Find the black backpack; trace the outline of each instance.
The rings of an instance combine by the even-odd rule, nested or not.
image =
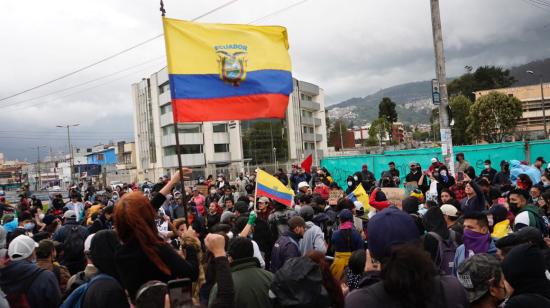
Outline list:
[[[80,231],[80,227],[78,225],[74,225],[69,228],[68,234],[67,234],[63,243],[64,255],[64,261],[76,261],[84,259],[84,243],[85,239],[82,235]]]

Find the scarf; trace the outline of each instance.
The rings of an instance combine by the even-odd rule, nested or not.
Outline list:
[[[489,248],[490,240],[490,233],[482,234],[478,232],[472,231],[468,229],[464,229],[463,240],[465,248],[465,257],[466,259],[475,254],[482,253],[487,253]]]
[[[340,230],[345,229],[352,229],[353,227],[353,221],[346,221],[342,223],[341,224],[339,228]]]

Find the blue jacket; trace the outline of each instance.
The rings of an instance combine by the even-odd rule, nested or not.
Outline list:
[[[0,269],[0,286],[6,295],[15,294],[19,294],[25,292],[31,308],[57,308],[61,303],[61,292],[59,288],[58,282],[53,272],[41,269],[36,265],[27,260],[9,262],[5,267]]]
[[[298,243],[300,239],[297,235],[290,231],[286,231],[275,243],[272,250],[270,271],[274,273],[283,266],[283,265],[288,259],[301,256]]]
[[[465,261],[465,247],[463,243],[462,245],[458,246],[455,255],[453,267],[453,275],[457,277],[457,270],[461,263]],[[495,239],[491,237],[491,239],[487,253],[494,255],[496,254],[497,250],[495,243]]]
[[[349,231],[346,231],[341,229],[334,232],[332,236],[331,242],[335,252],[352,252],[360,249],[364,249],[364,243],[358,231],[353,228],[349,229],[345,229]],[[350,232],[350,236],[348,239],[346,236],[346,232]]]

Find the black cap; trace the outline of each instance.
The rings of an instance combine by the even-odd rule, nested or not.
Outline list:
[[[540,156],[536,158],[536,161],[541,161],[542,163],[546,163],[546,162],[542,156]]]

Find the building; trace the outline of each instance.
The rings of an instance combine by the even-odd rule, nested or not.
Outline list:
[[[359,127],[354,127],[353,126],[352,131],[354,135],[355,145],[355,147],[360,147],[366,145],[366,143],[369,137],[369,130],[371,125],[369,124]]]
[[[396,122],[392,124],[392,142],[397,143],[399,144],[404,142],[405,140],[405,132],[403,123],[399,122]]]
[[[147,179],[154,181],[164,174],[173,174],[178,165],[171,101],[167,69],[163,69],[132,85],[134,109],[134,129],[136,145],[136,162],[138,181]],[[247,158],[243,149],[243,135],[247,135],[248,129],[262,120],[244,122],[238,121],[227,121],[178,124],[182,165],[194,169],[194,176],[222,173],[233,175],[245,170],[244,166],[254,159],[249,154],[255,150],[262,151],[276,163],[278,153],[283,147],[272,146],[273,142],[266,142],[261,146],[266,148],[261,150],[247,142]],[[261,140],[273,140],[273,134],[279,136],[284,135],[286,155],[279,155],[279,160],[301,160],[318,150],[314,158],[318,162],[327,151],[324,92],[317,85],[293,79],[294,90],[290,98],[285,121],[279,123],[280,131],[271,133],[271,137],[263,136]]]
[[[327,134],[325,112],[325,99],[324,90],[318,86],[304,81],[293,79],[293,91],[289,98],[289,102],[286,114],[286,119],[288,135],[288,146],[289,154],[288,159],[292,161],[298,160],[302,160],[310,154],[314,155],[314,165],[318,165],[321,159],[327,152]]]
[[[476,99],[492,91],[496,91],[502,93],[518,98],[522,103],[523,114],[516,127],[518,135],[532,139],[537,139],[544,138],[544,127],[540,84],[533,85],[507,88],[480,91],[476,92]],[[545,102],[545,106],[549,106],[550,94],[550,83],[544,83],[543,87]],[[550,108],[545,108],[545,112],[547,117],[550,117]],[[547,118],[547,128],[550,132],[550,122]]]

